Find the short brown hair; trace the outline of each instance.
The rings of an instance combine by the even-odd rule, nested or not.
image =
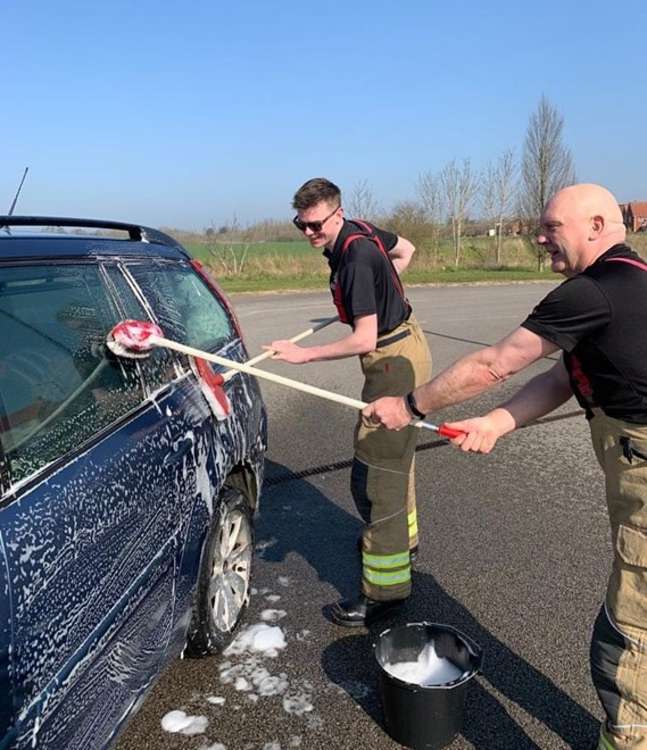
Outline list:
[[[341,204],[341,192],[338,186],[325,178],[313,178],[304,183],[297,191],[294,196],[292,205],[295,210],[306,210],[311,208],[323,201],[331,204],[336,203],[339,207]]]

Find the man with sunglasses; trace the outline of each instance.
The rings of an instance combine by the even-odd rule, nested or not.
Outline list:
[[[605,477],[607,507],[610,520],[613,560],[605,598],[593,628],[590,652],[591,677],[607,716],[599,738],[598,750],[647,750],[647,333],[647,264],[625,243],[626,231],[618,203],[609,191],[598,185],[578,184],[561,190],[549,200],[541,215],[538,242],[550,255],[552,270],[568,278],[541,300],[524,322],[497,344],[465,356],[410,395],[424,414],[470,399],[561,348],[563,357],[552,367],[527,382],[512,398],[482,417],[449,424],[465,434],[452,440],[465,451],[489,453],[500,437],[551,412],[574,395],[587,415],[594,452]],[[403,429],[410,421],[405,399],[385,398],[368,405],[364,416],[391,429]]]
[[[339,188],[327,179],[315,178],[305,183],[294,195],[293,205],[297,212],[293,222],[315,248],[322,248],[331,270],[330,287],[341,321],[351,326],[351,333],[338,340],[324,345],[304,347],[285,340],[273,341],[267,348],[275,351],[274,358],[297,364],[359,355],[365,381],[361,397],[366,401],[388,395],[403,395],[424,382],[431,375],[431,356],[424,336],[413,315],[398,275],[407,268],[415,249],[408,240],[359,220],[345,220]],[[413,463],[417,431],[413,429],[395,433],[366,424],[360,417],[355,431],[354,454],[351,475],[351,491],[358,510],[366,525],[362,535],[362,581],[359,597],[332,605],[331,616],[335,622],[346,627],[362,626],[403,602],[411,593],[411,557],[417,552],[417,525]]]

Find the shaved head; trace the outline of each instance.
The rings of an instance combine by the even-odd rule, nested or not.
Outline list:
[[[551,257],[551,266],[554,271],[570,276],[581,272],[612,247],[625,241],[626,232],[620,207],[612,193],[602,186],[594,184],[577,184],[565,188],[559,191],[548,201],[541,216],[538,243],[544,247]]]
[[[546,208],[552,205],[559,205],[560,209],[568,212],[570,216],[581,218],[591,216],[600,215],[610,224],[618,223],[622,224],[623,218],[619,205],[612,193],[600,185],[583,183],[570,186],[558,191],[549,201]]]

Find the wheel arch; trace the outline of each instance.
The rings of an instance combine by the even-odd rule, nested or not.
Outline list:
[[[245,498],[252,512],[255,513],[258,509],[261,483],[262,479],[259,472],[255,471],[251,465],[246,463],[241,463],[232,468],[225,481],[223,489],[230,488],[238,490]]]

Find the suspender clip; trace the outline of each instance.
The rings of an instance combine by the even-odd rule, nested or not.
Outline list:
[[[647,461],[647,455],[637,450],[633,447],[631,442],[631,438],[625,436],[621,436],[619,441],[622,448],[624,457],[630,462],[628,463],[633,463],[633,458],[635,457],[643,461]]]
[[[631,446],[630,438],[625,436],[621,436],[619,441],[622,448],[623,454],[625,458],[629,463],[633,463],[633,452]]]

